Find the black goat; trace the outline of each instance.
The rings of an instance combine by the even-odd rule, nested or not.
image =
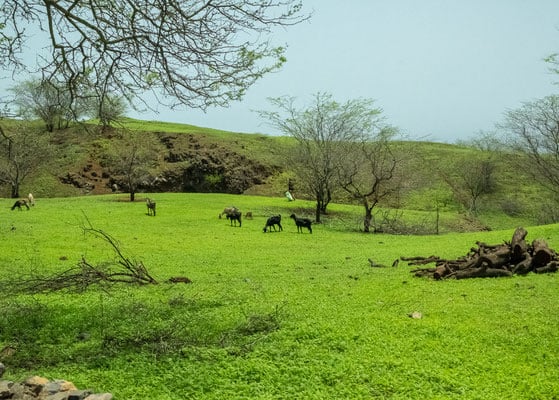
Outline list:
[[[240,210],[236,207],[234,206],[230,206],[232,207],[228,207],[224,208],[223,212],[219,214],[219,216],[220,220],[224,214],[228,220],[230,220],[231,225],[235,225],[236,227],[236,223],[238,220],[240,228],[242,224],[241,219],[242,214]]]
[[[269,217],[267,220],[265,227],[263,228],[263,232],[266,233],[269,227],[270,232],[273,227],[274,231],[276,231],[276,229],[275,225],[278,225],[280,231],[284,230],[283,229],[281,223],[281,216],[280,214]]]
[[[17,208],[21,211],[22,210],[22,206],[25,206],[27,209],[28,211],[30,208],[28,202],[26,199],[20,199],[16,201],[11,208],[12,212],[15,208]]]
[[[155,216],[156,214],[156,202],[152,200],[149,198],[146,199],[147,210],[147,214]]]
[[[306,218],[300,218],[295,215],[296,214],[291,214],[290,217],[294,220],[297,227],[297,231],[301,233],[302,233],[303,229],[303,228],[307,228],[312,235],[312,226],[311,228],[312,223],[310,219]]]
[[[230,224],[236,226],[236,223],[238,220],[240,228],[242,224],[241,219],[241,217],[242,213],[240,211],[236,210],[231,212],[226,215],[226,218],[230,220]]]

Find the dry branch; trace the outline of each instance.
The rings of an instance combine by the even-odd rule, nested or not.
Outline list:
[[[84,291],[90,286],[95,285],[105,287],[117,283],[138,284],[138,285],[158,283],[150,274],[142,262],[135,261],[125,256],[116,240],[104,231],[90,227],[83,227],[84,233],[88,233],[100,238],[110,245],[117,256],[115,261],[94,265],[87,261],[83,256],[76,266],[63,272],[47,276],[26,276],[7,282],[0,282],[0,290],[22,293],[36,293],[51,292],[63,290],[78,291]]]

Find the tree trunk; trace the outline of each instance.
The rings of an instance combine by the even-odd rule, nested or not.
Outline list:
[[[321,204],[319,200],[317,199],[316,207],[315,212],[315,219],[316,223],[320,223],[321,221]]]
[[[15,183],[11,185],[11,197],[14,198],[19,198],[19,184]]]
[[[326,214],[327,212],[327,207],[331,201],[332,199],[331,191],[328,189],[327,188],[325,199],[323,198],[321,203],[320,210],[321,214]]]
[[[136,192],[132,191],[130,193],[130,202],[134,202],[135,200],[135,193]]]
[[[315,220],[316,223],[320,223],[321,221],[322,208],[325,207],[324,204],[324,195],[322,191],[318,190],[317,189],[315,193],[316,197]]]
[[[371,225],[372,217],[372,209],[369,205],[367,198],[363,198],[363,205],[365,210],[364,223],[364,232],[369,234]]]

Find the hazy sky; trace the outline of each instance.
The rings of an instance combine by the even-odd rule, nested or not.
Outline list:
[[[331,93],[338,103],[357,98],[375,99],[377,106],[383,109],[388,122],[398,127],[406,134],[415,139],[451,142],[473,136],[482,131],[491,131],[506,110],[519,107],[521,103],[557,93],[559,76],[551,74],[543,58],[559,50],[559,0],[350,0],[343,2],[336,0],[303,0],[304,7],[315,12],[310,21],[276,33],[272,39],[279,45],[287,44],[287,63],[279,72],[266,76],[249,90],[244,100],[225,109],[170,111],[161,110],[160,114],[134,114],[133,117],[185,123],[238,132],[276,134],[253,110],[271,109],[266,98],[287,95],[296,97],[301,107],[308,105],[312,95],[320,91]]]
[[[205,112],[194,109],[172,110],[159,109],[159,113],[128,113],[133,118],[183,123],[238,132],[280,134],[262,120],[254,110],[271,110],[268,97],[295,96],[299,107],[307,107],[316,92],[329,92],[338,103],[360,98],[374,99],[376,106],[383,109],[387,122],[397,127],[412,139],[451,142],[475,136],[481,131],[490,131],[501,121],[506,110],[518,108],[523,102],[535,100],[558,92],[559,75],[550,73],[549,67],[543,60],[546,56],[559,51],[559,0],[346,0],[302,0],[305,11],[314,13],[310,20],[298,25],[275,31],[272,40],[274,44],[287,47],[287,62],[280,71],[267,75],[249,89],[243,101],[234,103],[228,108],[214,108]],[[1,79],[0,86],[4,89],[14,83],[11,79]]]

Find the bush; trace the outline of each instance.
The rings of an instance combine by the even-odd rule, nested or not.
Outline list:
[[[514,199],[507,198],[502,201],[500,206],[502,211],[507,215],[512,217],[521,215],[523,212],[524,208],[522,204],[518,201]]]

